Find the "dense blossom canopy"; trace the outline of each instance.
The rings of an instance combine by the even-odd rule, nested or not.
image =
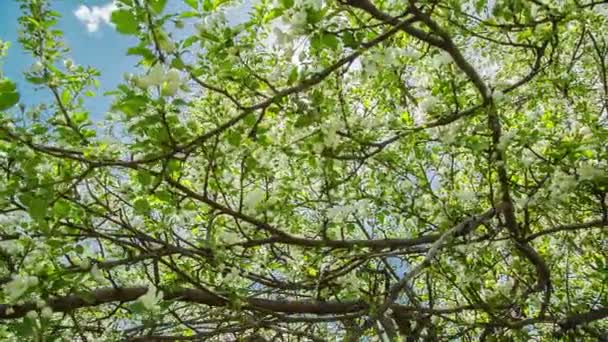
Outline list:
[[[596,0],[255,0],[243,21],[235,22],[225,13],[239,3],[227,0],[117,0],[111,18],[115,30],[140,42],[124,53],[140,57],[140,62],[112,93],[113,106],[104,118],[91,117],[83,98],[98,96],[98,70],[73,61],[56,23],[60,19],[50,0],[22,0],[20,45],[36,59],[24,78],[51,101],[24,106],[13,80],[0,76],[0,340],[154,341],[158,340],[277,341],[598,340],[608,333],[608,124],[608,3]],[[7,43],[2,43],[2,54],[10,53]]]

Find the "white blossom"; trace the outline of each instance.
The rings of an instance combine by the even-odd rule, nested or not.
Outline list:
[[[67,59],[63,61],[64,67],[68,70],[73,70],[74,66],[74,64],[72,60],[71,59]]]
[[[1,241],[0,244],[0,250],[1,250],[7,254],[11,255],[15,255],[20,253],[22,249],[20,244],[13,240],[9,240],[5,241]]]
[[[253,209],[257,208],[259,204],[263,201],[265,196],[265,192],[263,189],[257,188],[246,195],[243,201],[244,208]]]
[[[214,30],[224,25],[226,21],[225,16],[223,12],[213,12],[206,16],[201,23],[195,24],[195,27],[199,33],[205,31]]]
[[[133,216],[130,220],[130,222],[131,226],[135,228],[142,227],[144,224],[144,220],[139,216]]]
[[[101,283],[105,281],[105,278],[102,271],[99,268],[97,264],[95,264],[91,267],[90,272],[90,273],[94,280]]]
[[[156,287],[152,285],[149,285],[146,293],[140,297],[139,296],[139,300],[142,304],[147,310],[151,310],[155,308],[155,307],[158,303],[163,298],[163,294],[162,291],[157,291]]]
[[[305,33],[308,21],[307,19],[307,15],[306,11],[302,8],[301,10],[297,11],[291,15],[287,23],[290,28],[290,33],[294,35],[300,35]]]
[[[38,314],[35,311],[31,310],[26,313],[26,317],[32,320],[36,320],[38,318]]]
[[[492,97],[495,103],[498,103],[505,99],[505,94],[501,91],[500,90],[496,90],[492,93]]]
[[[439,102],[439,101],[436,97],[432,96],[426,96],[423,101],[420,102],[418,106],[418,107],[422,113],[428,113],[432,111],[436,107]]]
[[[87,270],[91,267],[91,263],[89,259],[87,258],[85,258],[80,261],[79,266],[82,270]]]
[[[13,302],[18,299],[31,287],[38,285],[38,278],[34,276],[27,276],[17,275],[10,281],[2,286],[5,292],[9,302]]]
[[[370,55],[369,57],[365,58],[363,58],[361,62],[362,64],[362,71],[366,76],[370,76],[374,75],[378,72],[379,68],[378,64],[377,63],[376,55]]]
[[[133,80],[136,86],[140,88],[145,90],[146,89],[153,85],[150,83],[148,78],[144,76],[145,77],[133,77]]]
[[[354,271],[350,271],[346,276],[342,277],[342,282],[340,283],[345,284],[346,288],[350,290],[351,291],[358,291],[359,289],[359,279]]]
[[[166,96],[173,96],[176,94],[179,89],[180,84],[175,82],[166,82],[163,86],[162,90],[162,94]]]
[[[457,125],[450,125],[448,128],[442,131],[439,137],[440,140],[446,144],[453,144],[458,136],[459,130],[460,132],[460,127]]]
[[[312,147],[314,153],[317,154],[321,154],[323,151],[325,147],[325,144],[323,143],[314,143]]]
[[[280,46],[287,45],[290,41],[291,40],[289,34],[286,33],[278,27],[274,27],[273,29],[273,33],[276,38],[276,43]]]
[[[175,51],[176,47],[174,43],[170,40],[167,38],[162,38],[164,39],[160,39],[158,43],[160,50],[167,53],[171,53]]]
[[[239,240],[239,236],[233,232],[229,230],[224,230],[221,232],[220,239],[223,243],[230,245],[231,244],[237,243]]]
[[[165,76],[165,80],[163,84],[163,94],[169,96],[175,95],[182,83],[183,83],[181,79],[179,71],[175,68],[171,68]]]
[[[224,277],[223,282],[224,283],[228,283],[228,284],[232,283],[237,280],[239,276],[239,272],[237,268],[236,267],[232,267],[229,273]]]
[[[355,203],[352,207],[352,210],[357,212],[358,215],[365,216],[368,214],[371,208],[371,204],[369,200],[363,199],[356,201]]]
[[[160,63],[151,68],[147,75],[137,77],[133,77],[136,86],[144,90],[153,86],[162,86],[162,90],[161,94],[164,96],[171,96],[175,95],[183,83],[178,70],[173,68],[165,72],[164,68]]]
[[[452,57],[449,53],[445,51],[441,51],[439,54],[435,55],[432,62],[434,67],[439,67],[443,65],[451,63],[453,61]]]
[[[352,212],[353,208],[347,205],[337,205],[333,206],[327,210],[327,217],[330,219],[340,219],[346,216]]]
[[[29,287],[34,287],[38,285],[39,283],[39,279],[35,276],[28,276],[27,279],[27,283]]]
[[[508,293],[512,288],[514,284],[514,280],[512,278],[504,279],[507,277],[500,277],[497,284],[497,290],[504,295],[507,295]]]
[[[466,190],[462,190],[456,193],[456,197],[461,201],[466,202],[470,202],[475,200],[476,198],[476,194],[474,191]]]
[[[29,70],[32,73],[36,73],[41,71],[44,69],[44,65],[39,61],[37,61],[33,64],[32,64]]]
[[[151,68],[147,76],[144,77],[146,77],[149,84],[153,86],[162,84],[165,78],[165,73],[162,64],[158,63],[153,67]]]
[[[298,5],[318,11],[322,8],[323,4],[323,0],[299,0],[298,3]]]
[[[335,148],[339,142],[339,138],[336,132],[343,127],[342,120],[336,119],[328,122],[323,128],[325,138],[324,141],[324,147]]]
[[[41,309],[41,313],[40,314],[42,318],[48,319],[52,318],[53,312],[53,310],[48,306],[46,306]]]
[[[504,151],[516,135],[516,131],[512,130],[503,134],[500,138],[497,147],[499,150]]]
[[[568,192],[576,186],[576,179],[571,175],[566,174],[560,171],[558,171],[553,177],[552,183],[550,189],[553,195],[558,197]]]
[[[597,168],[589,164],[584,164],[579,167],[578,171],[581,180],[592,180],[596,178],[600,177],[605,174],[603,170]]]
[[[589,127],[585,126],[579,128],[578,133],[582,135],[584,139],[585,138],[589,138],[593,137],[593,133],[591,129]]]
[[[401,50],[401,55],[407,58],[414,59],[416,59],[420,57],[420,53],[416,50],[411,48],[406,48]]]
[[[522,154],[521,159],[521,160],[524,166],[528,167],[533,164],[535,160],[534,156],[530,153],[525,153],[528,151],[526,151]]]
[[[180,74],[178,70],[174,68],[171,68],[167,73],[165,79],[168,82],[175,82],[179,83],[180,81]]]
[[[383,54],[382,56],[382,60],[385,66],[392,66],[396,64],[397,64],[398,60],[397,58],[400,53],[400,51],[396,48],[394,47],[390,47],[385,49]]]

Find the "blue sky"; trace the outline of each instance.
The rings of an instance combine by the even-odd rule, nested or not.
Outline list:
[[[53,9],[62,14],[57,27],[64,32],[64,40],[71,51],[69,56],[75,63],[94,67],[101,72],[100,83],[100,90],[95,98],[86,99],[85,104],[93,119],[101,119],[110,106],[112,99],[101,95],[105,92],[114,89],[123,79],[123,73],[134,72],[138,57],[127,56],[126,52],[128,48],[137,44],[136,38],[119,34],[108,22],[112,7],[112,0],[56,0],[52,2]],[[18,3],[14,0],[0,0],[0,40],[12,42],[8,55],[2,62],[2,70],[5,76],[17,82],[21,97],[21,102],[27,105],[49,102],[51,98],[48,90],[35,88],[24,81],[23,72],[31,66],[33,59],[22,50],[20,45],[17,41],[19,26],[17,20],[21,13]],[[233,24],[246,20],[248,11],[251,6],[252,0],[245,0],[226,11],[226,18]],[[167,10],[173,12],[189,8],[180,0],[169,0]]]
[[[112,3],[108,0],[64,0],[53,2],[53,8],[63,15],[57,26],[65,33],[65,41],[71,50],[70,57],[79,64],[92,66],[101,71],[100,84],[100,94],[115,87],[122,79],[124,72],[132,71],[137,61],[134,57],[124,55],[126,50],[137,42],[134,38],[118,34],[113,28],[101,20],[98,26],[94,32],[89,32],[86,23],[80,20],[74,13],[80,6],[84,5],[91,10],[95,5],[99,8]],[[17,21],[21,13],[17,2],[13,0],[1,0],[0,5],[0,39],[12,42],[7,57],[3,60],[2,67],[5,76],[17,82],[21,96],[21,101],[27,105],[44,102],[50,99],[48,91],[43,89],[37,90],[25,82],[22,73],[29,68],[32,63],[32,58],[23,51],[17,40],[19,27]],[[89,99],[86,104],[91,113],[93,118],[101,118],[110,105],[111,97]]]

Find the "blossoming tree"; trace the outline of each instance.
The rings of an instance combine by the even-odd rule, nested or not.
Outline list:
[[[165,0],[118,0],[111,18],[117,32],[139,38],[139,43],[124,53],[140,57],[140,63],[112,93],[113,106],[104,119],[91,119],[82,99],[96,95],[98,71],[69,59],[70,53],[55,26],[59,16],[50,0],[21,0],[21,46],[37,60],[25,74],[27,82],[50,95],[50,102],[23,106],[14,81],[0,78],[0,337],[4,340],[158,341],[173,340],[321,341],[514,340],[599,340],[608,335],[608,202],[608,129],[608,4],[597,0],[376,0],[260,0],[252,2],[245,21],[230,24],[223,13],[237,3],[223,0],[187,0],[168,7]]]

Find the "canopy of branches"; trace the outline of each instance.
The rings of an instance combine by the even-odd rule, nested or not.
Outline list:
[[[103,95],[97,88],[99,71],[71,60],[51,0],[19,0],[22,8],[20,45],[36,59],[24,79],[50,97],[47,103],[24,106],[15,81],[0,75],[0,340],[154,341],[159,340],[276,341],[601,340],[608,333],[608,143],[608,3],[595,0],[336,0],[257,0],[250,3],[245,20],[236,23],[224,14],[238,3],[224,0],[117,0],[111,18],[115,30],[140,42],[124,53],[141,59],[115,90]],[[89,115],[83,98],[105,95],[113,97],[113,106],[103,118]]]

